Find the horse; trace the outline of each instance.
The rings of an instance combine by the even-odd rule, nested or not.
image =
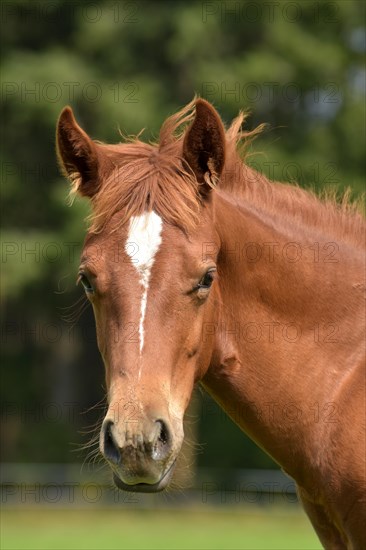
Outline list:
[[[330,549],[366,549],[365,444],[364,253],[365,220],[349,200],[337,201],[331,196],[321,198],[295,185],[271,181],[246,164],[242,149],[262,128],[243,132],[245,113],[241,112],[227,130],[215,108],[207,101],[197,97],[162,124],[157,143],[145,143],[136,135],[112,146],[93,139],[79,126],[69,105],[62,110],[57,124],[56,145],[60,168],[71,182],[71,194],[89,198],[91,205],[89,228],[84,242],[78,278],[94,310],[98,346],[105,365],[108,408],[100,430],[100,451],[111,468],[115,485],[124,491],[157,492],[169,485],[183,440],[183,420],[194,386],[200,383],[241,428],[296,481],[298,495],[323,546]]]

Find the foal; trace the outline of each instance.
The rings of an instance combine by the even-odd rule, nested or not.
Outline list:
[[[127,491],[155,492],[164,489],[170,480],[183,438],[183,418],[195,383],[200,382],[246,433],[296,480],[299,496],[324,547],[366,549],[365,473],[364,260],[364,219],[349,206],[321,200],[297,187],[271,182],[244,164],[237,151],[243,115],[238,116],[226,132],[216,109],[200,98],[164,122],[158,144],[147,144],[135,139],[113,146],[94,141],[77,125],[70,106],[61,111],[57,129],[57,152],[62,168],[73,184],[73,191],[92,200],[92,216],[81,259],[79,279],[95,311],[98,345],[105,364],[109,407],[101,429],[99,448],[111,467],[116,486]]]

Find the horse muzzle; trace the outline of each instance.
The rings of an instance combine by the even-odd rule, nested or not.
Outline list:
[[[141,482],[133,484],[132,485],[124,482],[122,480],[114,471],[113,475],[113,480],[117,488],[129,492],[152,493],[163,491],[168,485],[172,477],[176,462],[175,460],[158,482],[154,483],[149,483]]]
[[[158,492],[166,488],[172,476],[175,464],[175,458],[177,453],[173,452],[173,440],[171,427],[167,421],[161,419],[150,421],[146,419],[143,423],[138,422],[125,425],[123,429],[107,417],[103,423],[100,436],[100,451],[111,467],[113,472],[113,479],[116,486],[122,490],[136,492]]]

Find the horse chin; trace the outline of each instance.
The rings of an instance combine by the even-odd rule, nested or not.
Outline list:
[[[122,481],[120,477],[114,472],[113,475],[113,479],[114,483],[118,489],[129,492],[140,493],[155,493],[163,491],[168,485],[172,477],[174,471],[175,465],[175,460],[171,466],[159,481],[153,484],[147,483],[143,483],[129,484]]]

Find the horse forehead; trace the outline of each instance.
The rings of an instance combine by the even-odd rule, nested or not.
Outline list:
[[[161,251],[160,257],[162,269],[169,271],[170,264],[178,265],[189,271],[190,268],[199,269],[202,263],[206,263],[211,257],[215,257],[218,249],[218,241],[210,226],[202,225],[187,236],[178,228],[164,222],[162,218],[154,211],[150,211],[137,216],[132,216],[129,222],[124,248],[125,252],[129,257],[131,262],[141,276],[145,273],[151,274],[151,269],[157,258],[157,252]]]
[[[150,271],[162,241],[163,220],[156,212],[152,211],[136,216],[132,216],[130,220],[127,237],[125,245],[125,251],[130,258],[134,266],[141,274],[147,271]]]

